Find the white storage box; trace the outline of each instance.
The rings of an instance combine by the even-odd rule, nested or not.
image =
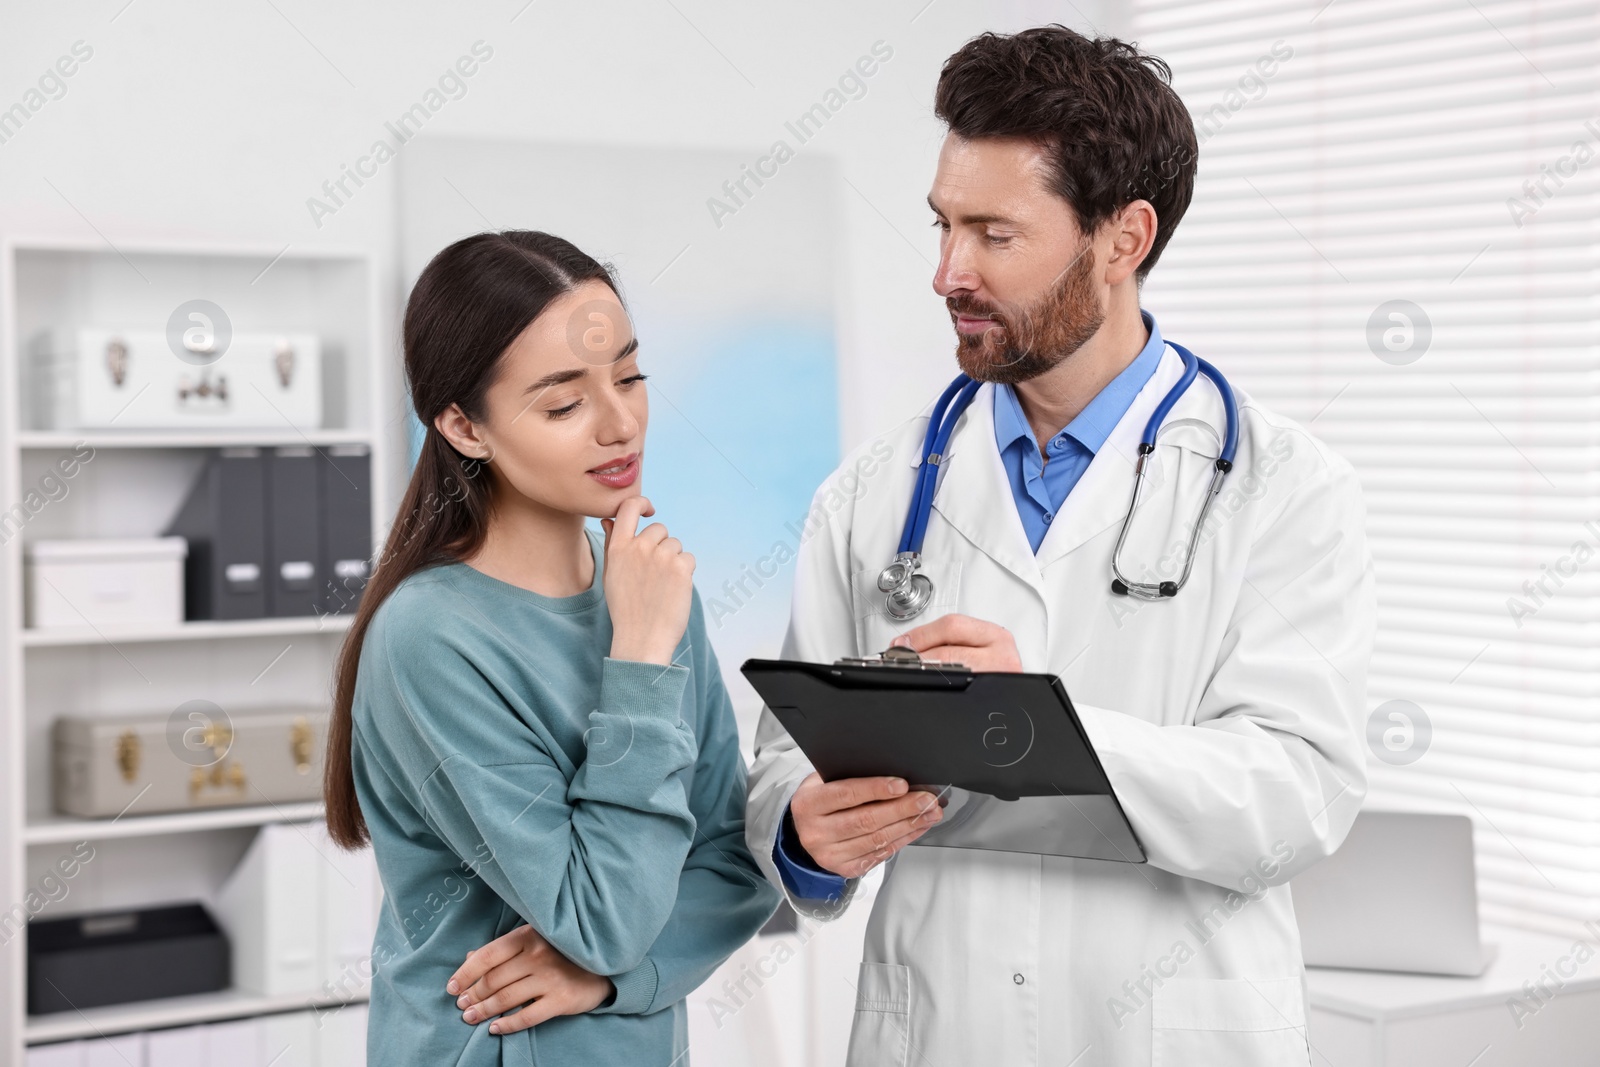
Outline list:
[[[185,538],[174,536],[148,539],[46,540],[25,544],[27,625],[34,629],[77,628],[110,624],[174,624],[183,622]]]

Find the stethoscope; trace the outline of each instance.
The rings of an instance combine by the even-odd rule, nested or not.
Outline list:
[[[1111,592],[1150,601],[1174,597],[1189,579],[1202,529],[1227,473],[1231,472],[1238,441],[1238,411],[1233,391],[1220,371],[1179,344],[1168,341],[1183,359],[1183,373],[1153,412],[1140,439],[1132,493],[1111,560]],[[1214,383],[1224,406],[1226,427],[1222,449],[1215,463],[1211,482],[1190,535],[1183,571],[1175,581],[1135,582],[1125,576],[1118,562],[1141,495],[1146,467],[1164,418],[1201,372]],[[921,615],[933,598],[933,580],[921,570],[921,550],[932,507],[938,469],[954,427],[982,384],[963,373],[957,376],[940,397],[931,414],[908,516],[896,556],[878,577],[878,587],[885,595],[887,615],[901,621]]]

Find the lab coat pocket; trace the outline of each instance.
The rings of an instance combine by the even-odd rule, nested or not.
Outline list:
[[[907,1064],[910,1039],[910,971],[907,965],[865,962],[860,963],[855,1010],[847,1056],[847,1067],[903,1067]]]
[[[1303,990],[1300,978],[1275,979],[1169,979],[1156,989],[1152,1000],[1152,1067],[1280,1067],[1291,1064],[1310,1064]]]
[[[932,597],[927,607],[912,619],[898,620],[889,615],[886,608],[886,594],[878,588],[878,578],[884,568],[880,565],[860,569],[852,574],[851,583],[858,655],[869,656],[884,652],[894,637],[958,610],[962,568],[961,561],[950,559],[925,559],[922,572],[933,580]]]

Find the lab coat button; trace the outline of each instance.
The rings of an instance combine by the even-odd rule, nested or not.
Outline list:
[[[1024,976],[1020,973],[1015,973],[1013,976],[1013,980],[1015,984],[1020,985],[1024,984],[1025,980]]]

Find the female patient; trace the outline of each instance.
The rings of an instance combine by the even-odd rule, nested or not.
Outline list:
[[[346,848],[372,841],[386,896],[374,945],[368,1062],[386,1067],[497,1064],[669,1064],[685,1050],[684,997],[768,919],[778,901],[744,847],[745,774],[732,714],[691,581],[693,559],[660,523],[639,526],[654,510],[640,492],[648,405],[637,342],[608,270],[567,242],[544,233],[516,231],[474,235],[441,251],[417,279],[404,318],[404,357],[414,407],[427,432],[408,490],[339,660],[326,776],[327,824]],[[601,517],[604,536],[585,527],[585,516]]]

